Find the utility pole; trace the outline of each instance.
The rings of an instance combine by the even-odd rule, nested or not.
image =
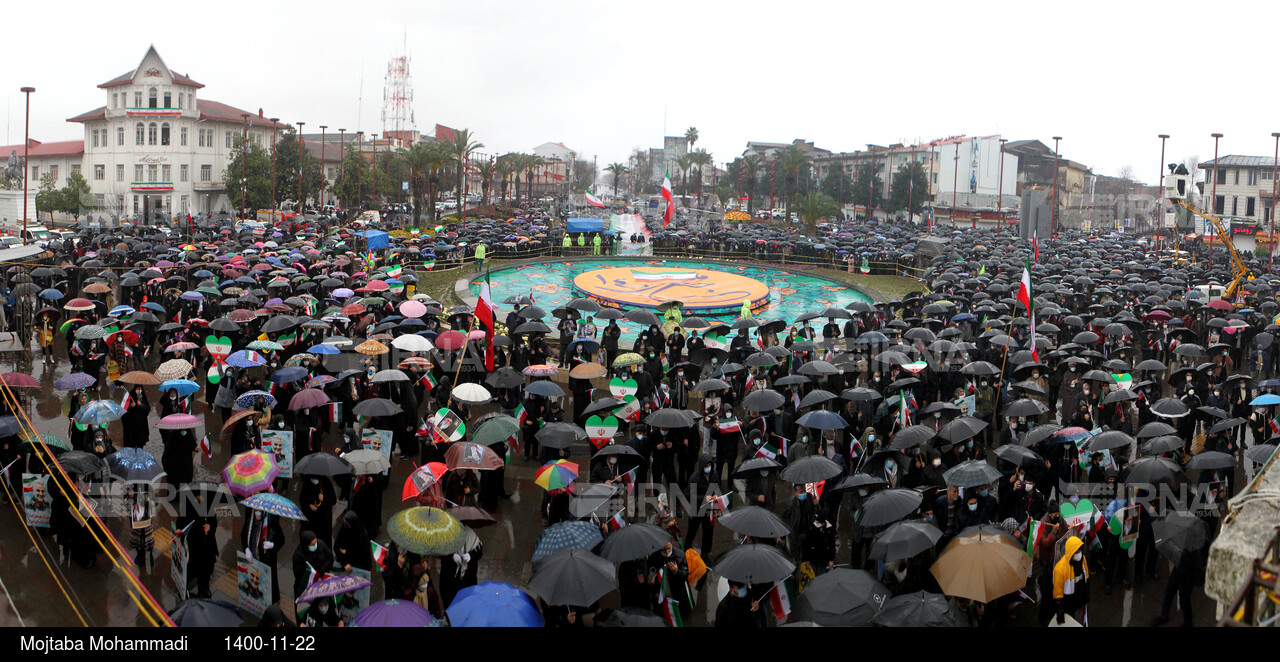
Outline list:
[[[279,118],[269,118],[273,125],[272,158],[272,215],[273,223],[276,219],[276,213],[278,212],[277,183],[277,149],[279,122]]]
[[[28,192],[30,168],[29,159],[29,147],[30,141],[29,136],[30,94],[35,91],[35,87],[22,87],[21,91],[25,94],[26,105],[24,129],[24,154],[22,180],[23,184],[23,222],[22,245],[27,245]]]
[[[1053,205],[1051,208],[1051,219],[1050,238],[1056,237],[1057,224],[1056,220],[1059,201],[1058,179],[1059,147],[1059,142],[1062,138],[1054,135],[1053,139],[1055,143],[1054,152],[1053,193]]]
[[[241,218],[245,218],[247,211],[246,201],[247,187],[247,176],[246,172],[247,158],[247,132],[251,115],[248,113],[243,113],[244,124],[242,142],[241,148],[242,152],[241,156],[242,162],[242,195]]]
[[[1161,141],[1161,152],[1159,174],[1156,182],[1160,192],[1157,196],[1157,204],[1153,234],[1155,238],[1156,251],[1158,256],[1160,245],[1160,238],[1163,228],[1164,205],[1163,188],[1163,184],[1165,165],[1165,141],[1170,137],[1166,134],[1159,134],[1158,137]]]
[[[1215,133],[1211,134],[1215,141],[1213,183],[1212,188],[1211,207],[1212,213],[1216,215],[1221,214],[1225,211],[1225,202],[1223,211],[1217,210],[1216,193],[1216,186],[1220,169],[1218,162],[1218,153],[1219,141],[1223,134],[1219,133]],[[1209,268],[1212,269],[1212,252],[1213,244],[1209,230],[1210,223],[1208,219],[1205,219],[1205,229],[1204,236],[1209,245],[1208,252],[1208,256]]]

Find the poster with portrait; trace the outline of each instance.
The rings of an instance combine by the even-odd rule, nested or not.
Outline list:
[[[370,604],[371,594],[371,585],[355,591],[333,597],[341,620],[346,624],[350,624],[359,612]],[[329,573],[333,575],[345,574],[359,577],[365,580],[372,581],[371,571],[353,567],[349,573],[340,567],[335,565]]]
[[[188,579],[189,549],[185,534],[186,529],[175,531],[172,537],[171,548],[171,578],[177,591],[180,600],[185,600],[189,598]]]
[[[391,449],[393,441],[393,433],[387,430],[365,429],[362,432],[362,448],[374,450],[381,452],[390,462],[391,458]],[[383,471],[381,475],[387,475],[387,471]]]
[[[959,416],[974,416],[976,413],[976,395],[969,395],[952,401],[954,405],[960,408]]]
[[[250,559],[243,550],[237,552],[237,570],[238,602],[239,608],[260,618],[271,603],[272,570],[270,566],[257,559]]]
[[[22,480],[23,501],[27,522],[30,526],[49,527],[51,516],[51,504],[47,489],[47,475],[39,474],[23,473]]]
[[[261,451],[273,453],[280,469],[279,478],[293,478],[294,441],[294,432],[290,430],[273,430],[263,429],[261,433]]]

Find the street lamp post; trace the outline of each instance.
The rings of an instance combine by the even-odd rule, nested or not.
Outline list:
[[[22,179],[23,183],[23,224],[22,243],[25,247],[27,243],[28,194],[29,174],[30,170],[29,157],[29,139],[30,95],[36,88],[27,86],[20,89],[25,95],[26,107],[24,129],[24,150]]]
[[[244,124],[241,149],[242,149],[241,157],[242,163],[242,195],[241,218],[244,219],[247,209],[246,203],[247,187],[247,132],[251,115],[248,113],[243,113]]]
[[[302,216],[304,207],[303,192],[303,157],[305,145],[302,136],[305,122],[297,122],[298,127],[297,131],[298,171],[298,198],[294,213],[300,218]]]
[[[324,208],[324,191],[327,185],[327,174],[324,157],[325,155],[327,125],[320,125],[322,132],[320,167],[321,177],[321,185],[319,193],[320,207]]]
[[[998,181],[997,219],[997,238],[1000,234],[1000,231],[1005,223],[1005,218],[1003,212],[1003,167],[1005,152],[1005,144],[1008,140],[1000,137],[1000,165]]]
[[[1161,141],[1161,151],[1159,175],[1156,181],[1158,188],[1160,192],[1157,196],[1157,206],[1155,214],[1155,220],[1153,233],[1155,238],[1157,257],[1160,249],[1160,236],[1163,229],[1164,197],[1163,199],[1163,181],[1165,165],[1165,142],[1170,136],[1166,134],[1159,134],[1158,137]]]
[[[1268,271],[1273,273],[1274,253],[1276,249],[1275,222],[1275,217],[1277,209],[1276,201],[1277,193],[1277,175],[1280,175],[1280,132],[1274,132],[1271,134],[1276,140],[1275,155],[1273,158],[1273,190],[1269,237],[1269,260]]]
[[[373,184],[372,189],[373,205],[375,210],[381,212],[380,206],[379,197],[377,190],[377,177],[378,173],[377,154],[377,140],[378,134],[371,134],[371,140],[373,155]]]
[[[953,170],[953,203],[950,214],[951,226],[955,229],[955,217],[957,209],[958,177],[958,159],[959,143],[958,139],[955,143]],[[972,224],[976,230],[976,218],[975,217]]]
[[[274,223],[276,216],[278,209],[278,202],[276,186],[277,182],[276,177],[276,162],[278,135],[279,118],[269,118],[273,125],[272,158],[272,218]]]
[[[1062,137],[1054,136],[1053,139],[1055,143],[1054,153],[1053,192],[1053,203],[1051,209],[1051,217],[1050,238],[1056,237],[1057,225],[1056,220],[1059,201],[1058,179],[1059,163],[1059,143]]]
[[[364,210],[363,188],[363,172],[364,168],[362,139],[363,137],[363,131],[357,131],[357,152],[359,157],[358,184],[358,204],[361,212]]]
[[[339,128],[340,136],[340,161],[338,183],[338,204],[342,205],[343,176],[345,168],[345,128]]]
[[[1219,141],[1223,134],[1219,133],[1215,133],[1211,134],[1215,141],[1213,182],[1211,200],[1211,210],[1214,215],[1223,213],[1217,209],[1216,194],[1217,175],[1219,171],[1218,156]],[[1209,222],[1207,218],[1204,235],[1209,244],[1208,254],[1209,268],[1212,269],[1212,252],[1213,244],[1212,239],[1209,235]]]

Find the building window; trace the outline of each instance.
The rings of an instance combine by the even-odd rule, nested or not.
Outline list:
[[[136,125],[136,145],[144,145],[144,137],[145,129],[143,124],[139,122]]]
[[[147,170],[148,182],[154,182],[159,181],[157,177],[158,172],[158,168],[156,164],[151,164],[147,166]]]
[[[1225,195],[1219,195],[1215,196],[1214,203],[1214,214],[1223,214],[1225,206]]]
[[[184,99],[185,95],[179,92],[178,97],[178,109],[184,109]]]
[[[139,200],[140,196],[134,194],[133,199],[133,213],[139,213]]]
[[[180,145],[184,147],[188,145],[188,127],[180,127]]]
[[[165,92],[163,95],[164,104],[163,108],[172,108],[171,92]]]
[[[119,93],[113,93],[112,98],[112,108],[114,109],[118,108],[118,101]]]
[[[95,194],[95,206],[101,209],[104,205],[104,194]]]
[[[124,146],[125,131],[124,127],[117,127],[117,145]]]
[[[145,181],[143,179],[143,165],[139,164],[135,164],[134,181],[139,182]]]
[[[209,164],[202,164],[200,170],[200,182],[207,182],[211,181],[212,170],[212,166]]]
[[[147,144],[152,146],[156,145],[157,141],[157,124],[153,122],[148,125]]]
[[[99,133],[97,129],[93,129],[92,132],[92,146],[96,148],[98,145],[98,139]]]
[[[170,125],[166,122],[161,125],[161,144],[166,146],[170,145]]]
[[[1250,196],[1246,198],[1246,211],[1245,215],[1249,217],[1255,216],[1255,197]]]
[[[1271,180],[1273,177],[1273,170],[1264,168],[1260,170],[1260,179],[1265,180]]]
[[[1258,182],[1258,170],[1252,168],[1248,170],[1248,185],[1256,185]]]
[[[40,176],[39,171],[39,166],[32,165],[31,168],[31,181],[38,181]]]
[[[233,145],[233,132],[227,131],[225,134],[225,147],[230,149]]]
[[[189,168],[188,164],[180,164],[180,182],[187,182],[189,174]]]
[[[138,108],[142,107],[142,93],[139,91],[134,93],[134,107]]]
[[[70,166],[71,172],[78,174],[81,172],[81,164],[75,163]]]
[[[121,182],[125,181],[125,168],[124,164],[117,164],[116,169],[116,181]]]
[[[171,165],[166,164],[162,166],[162,174],[161,181],[168,182],[172,182],[171,175]]]
[[[58,165],[54,165],[50,167],[50,172],[55,182],[58,178]]]
[[[1234,216],[1238,215],[1238,196],[1233,196],[1233,201],[1231,215]]]
[[[158,107],[157,88],[151,87],[148,94],[148,107],[153,109]]]

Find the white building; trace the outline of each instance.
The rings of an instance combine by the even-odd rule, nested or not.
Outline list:
[[[189,206],[197,212],[233,211],[240,202],[224,195],[223,171],[231,159],[237,136],[247,133],[249,139],[269,149],[274,131],[287,127],[264,117],[261,111],[253,114],[223,103],[198,98],[203,85],[169,69],[152,46],[135,69],[99,85],[104,95],[105,105],[67,120],[83,124],[84,133],[82,170],[101,209],[123,215],[159,212],[167,217],[184,213]]]
[[[938,141],[932,146],[935,163],[935,178],[933,182],[937,205],[950,207],[955,192],[956,207],[995,208],[997,196],[1005,195],[1005,206],[1012,204],[1017,194],[1018,157],[1007,152],[1003,158],[1003,178],[1001,174],[1001,144],[999,135],[986,136],[964,136]]]

